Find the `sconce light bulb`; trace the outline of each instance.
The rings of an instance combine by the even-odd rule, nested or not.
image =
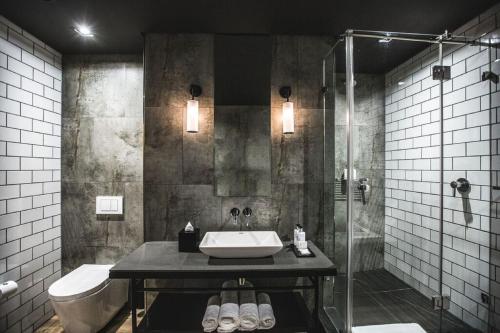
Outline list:
[[[198,132],[199,128],[198,129],[199,123],[199,110],[198,101],[193,99],[187,101],[187,117],[186,130],[187,132],[196,133]]]
[[[283,103],[282,117],[283,119],[283,133],[286,134],[290,134],[294,133],[294,111],[293,102],[288,101]]]

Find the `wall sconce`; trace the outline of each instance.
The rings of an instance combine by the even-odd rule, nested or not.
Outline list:
[[[201,95],[202,91],[201,87],[197,85],[191,85],[190,88],[191,100],[187,100],[187,116],[186,131],[192,133],[197,133],[199,129],[199,101],[193,98],[198,97]]]
[[[286,98],[286,102],[283,103],[282,111],[283,133],[286,134],[290,134],[294,133],[294,111],[293,102],[288,101],[291,94],[291,87],[286,86],[280,88],[279,93],[281,97]]]

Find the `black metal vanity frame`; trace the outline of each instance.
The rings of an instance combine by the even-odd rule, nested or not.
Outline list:
[[[201,294],[219,292],[223,290],[287,291],[314,290],[314,307],[312,313],[312,322],[314,331],[318,331],[321,326],[319,318],[321,281],[323,276],[335,276],[337,272],[333,263],[310,241],[309,246],[316,254],[316,258],[296,258],[292,251],[287,246],[273,257],[273,264],[211,265],[207,256],[200,253],[176,253],[177,247],[177,242],[150,242],[143,245],[117,263],[110,271],[110,279],[129,279],[129,298],[131,310],[132,332],[137,333],[139,329],[137,323],[137,301],[138,293],[145,292],[172,293],[192,293]],[[185,287],[144,287],[144,279],[190,279],[194,280],[211,279],[268,278],[296,278],[298,277],[307,278],[311,284],[256,287],[219,288]],[[158,258],[154,255],[166,251],[165,257]],[[155,249],[148,251],[148,246]]]

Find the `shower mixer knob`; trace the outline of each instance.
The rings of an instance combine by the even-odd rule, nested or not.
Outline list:
[[[457,191],[462,194],[469,192],[471,187],[470,184],[470,183],[467,179],[463,178],[459,178],[455,181],[451,181],[450,185],[453,189],[453,195],[455,198],[456,194],[456,190]]]
[[[368,184],[367,186],[368,178],[360,178],[359,180],[359,184],[358,189],[361,193],[361,197],[362,199],[363,205],[366,205],[367,204],[366,199],[366,191],[367,193],[369,189],[369,185]]]

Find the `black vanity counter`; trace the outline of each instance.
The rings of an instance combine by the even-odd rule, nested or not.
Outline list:
[[[316,257],[297,258],[294,254],[288,243],[284,242],[284,248],[272,257],[249,259],[220,259],[212,258],[200,252],[194,253],[182,253],[178,251],[178,245],[176,241],[162,241],[160,242],[146,242],[134,251],[120,260],[110,271],[109,278],[133,278],[140,279],[157,278],[161,279],[180,278],[202,278],[275,277],[333,276],[337,274],[336,266],[311,242],[307,242]]]

